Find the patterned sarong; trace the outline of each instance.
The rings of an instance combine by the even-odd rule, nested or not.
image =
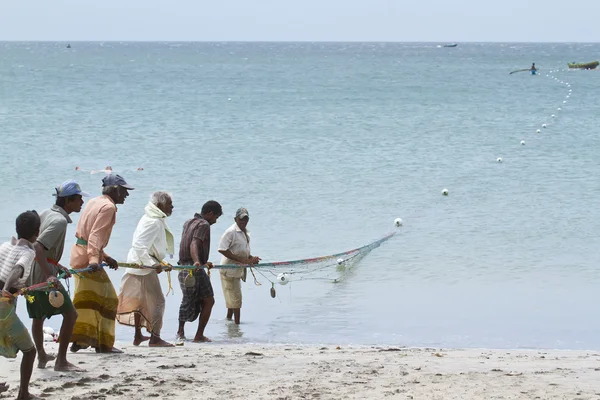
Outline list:
[[[78,313],[78,317],[72,335],[71,341],[84,348],[89,346],[97,348],[109,349],[113,347],[115,339],[115,321],[118,303],[118,297],[107,273],[103,269],[96,272],[84,272],[74,276],[76,286],[73,299],[73,303]]]
[[[205,271],[202,268],[201,270],[192,272],[195,279],[195,284],[192,288],[185,285],[185,278],[189,275],[189,271],[185,270],[179,271],[178,278],[183,295],[179,313],[179,322],[194,322],[198,317],[201,312],[203,299],[213,297],[214,294],[210,279]]]

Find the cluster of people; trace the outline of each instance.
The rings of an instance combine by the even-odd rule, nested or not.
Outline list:
[[[102,195],[90,200],[81,214],[75,231],[76,241],[71,250],[69,268],[61,264],[68,224],[72,223],[70,215],[82,211],[84,198],[89,196],[76,181],[69,180],[57,187],[55,204],[44,212],[26,211],[16,218],[16,237],[0,246],[0,355],[14,359],[20,350],[23,354],[18,399],[36,398],[27,391],[37,354],[38,368],[44,368],[52,360],[56,371],[84,372],[67,360],[67,350],[74,352],[93,347],[97,353],[122,353],[115,346],[115,321],[135,328],[133,344],[137,346],[146,341],[150,347],[170,347],[174,346],[161,338],[165,301],[158,275],[173,268],[165,259],[174,253],[174,237],[166,221],[174,209],[171,195],[162,191],[153,193],[135,230],[131,248],[127,256],[127,268],[117,293],[104,267],[118,269],[119,263],[105,252],[116,220],[117,205],[123,204],[133,188],[119,174],[108,174],[102,181]],[[185,222],[180,243],[178,265],[191,266],[179,272],[178,277],[183,295],[179,316],[178,340],[185,340],[185,324],[200,318],[193,342],[210,342],[204,333],[215,303],[210,274],[213,265],[209,260],[211,235],[210,228],[223,214],[221,205],[212,199],[203,205],[201,211]],[[233,225],[227,229],[221,238],[218,250],[222,255],[221,264],[238,264],[240,268],[221,269],[221,282],[227,309],[227,318],[239,325],[242,302],[241,280],[246,278],[246,266],[259,263],[261,258],[251,255],[248,229],[249,215],[247,208],[239,208],[236,212]],[[16,313],[17,296],[24,288],[43,283],[50,283],[65,298],[61,305],[51,304],[47,291],[28,291],[27,312],[32,319],[31,336]],[[59,347],[57,356],[45,353],[43,322],[55,315],[63,315],[58,341]],[[75,282],[73,300],[59,281],[59,277],[71,278],[71,271]],[[0,383],[0,393],[8,387]],[[151,335],[143,336],[142,328]]]

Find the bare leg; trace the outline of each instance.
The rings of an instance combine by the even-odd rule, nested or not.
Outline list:
[[[139,346],[141,343],[150,339],[150,337],[146,336],[143,335],[141,331],[141,315],[138,313],[134,313],[135,332],[133,344],[135,346]]]
[[[233,309],[233,312],[235,320],[235,324],[239,325],[240,323],[240,317],[241,309],[239,308],[235,309]]]
[[[178,339],[185,339],[185,333],[184,331],[185,321],[179,321],[179,327],[176,335]]]
[[[199,322],[198,329],[194,338],[194,342],[210,342],[211,340],[204,336],[204,331],[207,324],[210,318],[211,314],[212,308],[215,302],[214,297],[209,297],[202,300],[202,310],[200,316]]]
[[[45,319],[32,319],[32,337],[37,350],[38,362],[38,368],[43,369],[45,368],[47,363],[55,359],[55,357],[47,355],[44,348],[44,339],[43,324]]]
[[[76,320],[78,315],[74,307],[72,310],[63,314],[63,321],[59,335],[59,345],[58,356],[55,363],[54,370],[57,371],[73,371],[82,372],[83,370],[68,362],[66,356],[68,347]]]
[[[228,308],[226,319],[228,320],[232,320],[234,312],[234,310],[230,308]]]
[[[31,350],[23,353],[20,371],[20,386],[18,395],[17,400],[23,400],[31,398],[29,391],[29,385],[31,377],[36,356],[36,349]]]

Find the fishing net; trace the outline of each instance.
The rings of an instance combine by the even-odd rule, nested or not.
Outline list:
[[[340,253],[315,258],[259,264],[249,268],[252,274],[256,284],[260,284],[260,277],[264,278],[273,286],[277,283],[283,285],[296,281],[311,280],[324,280],[333,282],[337,282],[363,258],[370,252],[395,235],[395,231],[367,245]],[[215,266],[215,268],[227,268],[230,266]]]

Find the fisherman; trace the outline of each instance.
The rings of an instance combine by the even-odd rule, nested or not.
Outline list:
[[[537,71],[537,69],[534,62],[533,64],[532,62],[532,67],[531,65],[530,71]]]
[[[162,190],[152,194],[150,202],[145,206],[145,213],[141,218],[134,233],[132,246],[127,257],[127,262],[139,265],[156,267],[156,270],[145,268],[127,268],[121,282],[117,315],[117,321],[124,325],[135,326],[133,345],[138,346],[143,342],[149,340],[149,347],[172,347],[173,345],[161,339],[160,335],[165,307],[165,299],[158,276],[162,271],[163,265],[169,265],[163,260],[166,254],[174,255],[174,238],[166,222],[167,217],[171,215],[173,210],[173,204],[171,196]],[[144,336],[140,330],[143,325],[150,334],[150,337]]]
[[[115,337],[115,321],[118,303],[118,298],[113,285],[105,270],[100,265],[105,262],[112,269],[118,269],[118,262],[107,255],[104,249],[108,244],[113,227],[116,221],[117,204],[123,204],[128,196],[128,191],[133,189],[119,174],[109,174],[102,179],[102,195],[89,201],[88,205],[80,217],[76,230],[77,243],[72,246],[70,264],[75,269],[94,268],[89,272],[81,272],[75,276],[76,287],[73,302],[78,313],[78,318],[73,331],[71,351],[75,352],[81,349],[91,346],[99,353],[122,353],[114,347]]]
[[[247,227],[249,220],[249,214],[247,208],[239,208],[236,212],[234,219],[234,224],[225,231],[221,238],[218,251],[223,255],[221,262],[224,265],[230,264],[251,265],[257,264],[261,259],[251,255],[250,244],[250,236]],[[235,269],[221,269],[220,274],[223,291],[227,309],[228,309],[226,318],[231,321],[234,317],[235,324],[240,324],[240,315],[242,304],[241,280],[246,280],[246,268],[239,268]]]
[[[214,294],[209,275],[201,267],[205,264],[209,270],[214,265],[208,261],[210,249],[210,226],[216,223],[218,219],[222,214],[222,206],[212,199],[204,204],[200,214],[196,213],[193,218],[185,222],[180,245],[179,265],[192,265],[197,268],[193,272],[182,270],[178,276],[183,296],[179,312],[179,328],[177,334],[178,340],[185,340],[184,326],[186,322],[192,322],[200,316],[197,331],[193,342],[208,342],[212,341],[203,334],[209,320],[214,302]],[[188,287],[186,283],[186,278],[192,280],[195,285]]]
[[[90,196],[82,190],[76,181],[70,180],[63,183],[55,189],[56,200],[55,205],[40,214],[41,226],[39,235],[34,245],[36,253],[36,261],[28,285],[35,285],[57,277],[59,272],[63,272],[69,278],[69,271],[59,263],[63,253],[67,228],[72,221],[69,214],[80,212],[83,204],[82,196]],[[33,292],[34,302],[27,302],[27,310],[32,321],[32,334],[37,350],[38,368],[45,368],[47,362],[51,361],[56,357],[46,354],[44,347],[44,335],[43,328],[44,320],[55,315],[62,315],[63,319],[59,336],[59,346],[58,355],[54,367],[54,371],[80,371],[80,369],[67,361],[66,355],[72,332],[77,318],[77,314],[68,292],[61,285],[58,290],[64,296],[64,304],[57,309],[51,305],[47,294],[43,292]]]
[[[36,241],[40,228],[40,218],[36,211],[28,211],[19,215],[16,220],[16,228],[18,239],[13,237],[11,241],[0,245],[0,320],[1,324],[0,335],[0,355],[6,358],[15,358],[19,350],[23,353],[20,370],[20,385],[17,400],[37,398],[29,393],[29,385],[36,356],[35,346],[28,331],[16,314],[16,300],[13,295],[27,286],[27,282],[31,273],[36,254],[33,245]],[[0,388],[9,388],[5,385],[0,385]]]

